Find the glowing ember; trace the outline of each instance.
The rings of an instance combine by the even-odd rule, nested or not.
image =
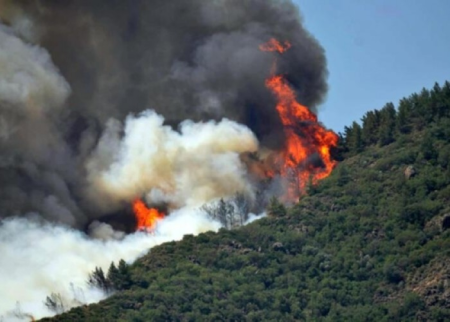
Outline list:
[[[331,147],[336,147],[338,140],[338,136],[333,132],[324,128],[317,120],[317,116],[306,107],[297,102],[295,93],[282,75],[273,75],[266,80],[266,86],[274,95],[277,101],[276,108],[280,117],[286,140],[284,149],[277,158],[276,162],[280,168],[279,172],[284,177],[292,175],[293,179],[289,186],[288,199],[293,200],[303,192],[307,183],[311,180],[313,184],[329,175],[335,166],[336,162],[331,159],[330,152]],[[291,46],[287,41],[283,44],[273,38],[269,42],[260,46],[261,51],[266,51],[282,53],[289,49]]]
[[[164,213],[160,212],[157,208],[148,208],[142,200],[136,199],[133,203],[133,209],[137,222],[137,230],[152,231],[155,227],[158,221],[164,218]]]

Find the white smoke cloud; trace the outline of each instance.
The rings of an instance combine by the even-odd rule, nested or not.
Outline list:
[[[97,302],[107,296],[97,289],[92,289],[87,286],[88,275],[97,267],[101,267],[106,272],[112,261],[117,262],[121,258],[130,263],[145,253],[151,248],[164,242],[182,239],[185,234],[197,234],[205,231],[216,230],[221,226],[217,223],[212,221],[199,211],[185,209],[174,212],[161,221],[153,234],[138,232],[124,237],[120,240],[114,239],[107,240],[106,234],[113,233],[112,228],[103,223],[91,228],[92,235],[101,239],[93,239],[81,232],[70,228],[41,222],[36,219],[21,219],[17,218],[5,220],[0,227],[0,253],[2,257],[0,264],[0,321],[2,316],[8,321],[14,318],[14,311],[18,302],[22,313],[29,314],[36,318],[54,315],[44,306],[44,300],[52,293],[61,294],[66,309],[85,303]]]
[[[187,120],[179,125],[179,133],[168,126],[163,125],[164,119],[152,111],[147,111],[137,116],[128,116],[122,129],[120,122],[113,120],[109,121],[96,149],[87,164],[89,186],[88,195],[101,207],[119,207],[122,203],[131,201],[146,194],[148,203],[156,203],[162,201],[167,202],[174,208],[199,206],[213,199],[230,196],[238,191],[252,197],[252,187],[246,177],[246,170],[239,157],[240,153],[257,151],[258,145],[256,138],[248,128],[226,119],[219,122],[210,121],[205,123],[196,123]]]
[[[244,224],[245,225],[249,224],[255,221],[263,218],[267,216],[267,214],[268,213],[264,212],[260,214],[256,214],[250,213],[247,220]]]

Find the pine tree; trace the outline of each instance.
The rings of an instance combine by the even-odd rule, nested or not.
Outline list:
[[[362,139],[365,146],[374,144],[378,142],[379,131],[380,121],[380,115],[379,111],[375,110],[374,111],[370,111],[365,114],[362,119]]]
[[[442,88],[436,82],[431,92],[430,103],[433,110],[434,118],[437,122],[441,118],[450,116],[450,83],[445,82]]]
[[[270,202],[268,209],[268,212],[269,216],[276,217],[282,217],[286,216],[287,212],[286,208],[285,207],[282,203],[279,202],[277,198],[273,197]]]
[[[430,108],[430,92],[425,88],[423,88],[419,96],[419,98],[417,108],[418,113],[419,117],[418,123],[419,129],[422,129],[425,125],[430,123],[432,121],[433,115],[433,114]]]
[[[382,146],[392,143],[394,139],[396,120],[396,111],[394,105],[391,103],[387,103],[380,112],[380,121],[381,119],[380,125],[379,144]]]
[[[347,139],[349,150],[351,154],[355,154],[360,152],[363,150],[362,131],[361,127],[357,122],[353,122],[351,128],[348,128]]]
[[[131,276],[129,271],[129,267],[123,259],[121,259],[118,266],[119,280],[116,285],[116,288],[119,290],[129,289],[132,285],[132,281]]]
[[[110,282],[106,276],[105,275],[102,269],[98,267],[96,267],[93,273],[90,274],[88,278],[88,284],[91,286],[98,288],[102,290],[106,293],[110,293],[112,290],[112,286]]]
[[[440,113],[441,117],[450,117],[450,82],[446,81],[443,87],[442,86],[441,96],[441,100],[442,104],[440,107],[439,115]]]
[[[400,100],[396,121],[396,127],[398,132],[403,133],[409,133],[411,129],[410,123],[411,111],[411,105],[408,99],[404,98]]]
[[[430,97],[429,101],[430,111],[431,112],[434,119],[437,120],[441,117],[440,114],[440,110],[442,95],[442,90],[437,82],[435,82],[434,86],[430,93]]]
[[[107,278],[111,285],[114,289],[119,289],[117,286],[117,284],[119,284],[120,277],[119,275],[119,271],[115,265],[114,262],[111,262],[109,269],[108,268]]]
[[[425,135],[422,141],[421,146],[421,151],[425,159],[431,161],[433,164],[436,160],[437,162],[438,153],[434,146],[434,139],[431,132],[429,130]]]
[[[345,157],[345,155],[348,151],[348,146],[347,148],[346,140],[344,134],[343,134],[339,132],[338,135],[339,138],[337,146],[331,150],[332,156],[333,159],[337,161],[343,161]]]

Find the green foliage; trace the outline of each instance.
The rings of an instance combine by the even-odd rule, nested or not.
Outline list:
[[[125,290],[130,288],[132,284],[131,277],[128,266],[124,260],[120,260],[117,269],[114,263],[111,263],[108,272],[107,278],[109,283],[114,290]]]
[[[414,130],[420,131],[430,125],[441,122],[448,122],[450,115],[450,83],[446,81],[443,87],[436,83],[431,91],[424,88],[419,94],[414,94],[400,100],[397,111],[393,103],[386,104],[380,111],[376,110],[367,112],[361,120],[362,126],[355,122],[349,127],[345,127],[344,133],[340,135],[339,145],[336,153],[339,159],[352,156],[363,151],[369,147],[378,143],[381,147],[392,143],[398,140],[403,134],[407,134]],[[447,138],[450,139],[449,133],[450,127],[441,126],[439,130],[447,132]]]
[[[346,145],[351,152],[353,153],[357,153],[361,152],[363,148],[362,129],[360,125],[356,122],[353,122],[352,126],[350,127],[345,127],[345,141]]]
[[[374,144],[378,142],[379,135],[380,119],[380,112],[376,110],[370,111],[365,114],[362,119],[362,138],[365,145],[370,145]]]
[[[442,286],[439,276],[447,276],[446,265],[434,267],[435,263],[448,262],[450,255],[450,231],[444,231],[439,220],[449,212],[450,192],[450,122],[449,116],[450,84],[446,82],[444,86],[413,95],[401,101],[398,112],[389,104],[379,112],[367,113],[361,126],[355,123],[341,137],[340,155],[346,157],[329,177],[309,189],[310,195],[302,197],[299,203],[287,208],[277,199],[272,199],[267,209],[268,217],[236,229],[183,237],[183,241],[161,244],[128,268],[125,263],[112,264],[106,277],[98,268],[91,278],[94,284],[123,289],[101,303],[77,308],[56,317],[55,321],[308,321],[445,321],[450,319],[450,311],[445,305],[450,302],[448,286]],[[414,167],[416,175],[408,179],[403,172],[409,165]],[[223,201],[218,208],[226,215],[228,206]]]
[[[395,137],[396,114],[395,106],[391,103],[388,103],[380,112],[380,119],[381,119],[379,131],[379,144],[382,146],[387,145],[391,143],[395,140],[394,135]]]
[[[286,216],[287,212],[287,211],[284,205],[282,203],[281,204],[277,198],[273,197],[270,202],[268,209],[268,212],[269,216],[274,217],[282,217]]]

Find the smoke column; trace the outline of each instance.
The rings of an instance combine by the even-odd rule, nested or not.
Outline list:
[[[240,193],[251,201],[255,201],[255,186],[241,155],[258,151],[283,149],[285,134],[275,108],[276,100],[264,86],[276,54],[259,51],[259,45],[273,38],[290,41],[292,48],[277,59],[277,72],[284,75],[299,101],[314,112],[326,93],[326,63],[323,49],[304,28],[297,7],[289,0],[172,0],[133,1],[113,0],[0,0],[0,221],[0,247],[3,257],[0,266],[0,316],[10,313],[18,300],[23,310],[38,317],[49,315],[42,303],[52,291],[71,299],[70,282],[84,290],[85,302],[97,301],[105,295],[85,288],[87,273],[97,266],[107,268],[111,261],[122,258],[131,262],[155,244],[220,227],[198,210],[203,204]],[[159,225],[155,237],[137,233],[126,236],[109,225],[95,222],[111,214],[126,214],[134,198],[143,198],[148,204],[163,204],[170,213]]]
[[[289,40],[293,45],[278,61],[278,73],[286,74],[301,103],[313,108],[322,100],[326,91],[326,70],[323,50],[303,27],[297,8],[289,1],[235,0],[195,1],[104,1],[72,0],[64,1],[0,0],[0,19],[9,26],[1,28],[0,121],[0,187],[4,192],[0,198],[0,216],[20,215],[29,211],[37,211],[48,219],[79,227],[102,215],[102,205],[92,202],[91,185],[86,181],[89,161],[104,132],[111,131],[111,118],[122,122],[130,113],[137,114],[149,108],[166,118],[164,123],[175,127],[187,118],[194,121],[220,120],[224,117],[246,125],[254,132],[263,147],[281,148],[283,132],[274,107],[275,100],[263,83],[269,75],[273,57],[259,50],[258,46],[272,37]]]

